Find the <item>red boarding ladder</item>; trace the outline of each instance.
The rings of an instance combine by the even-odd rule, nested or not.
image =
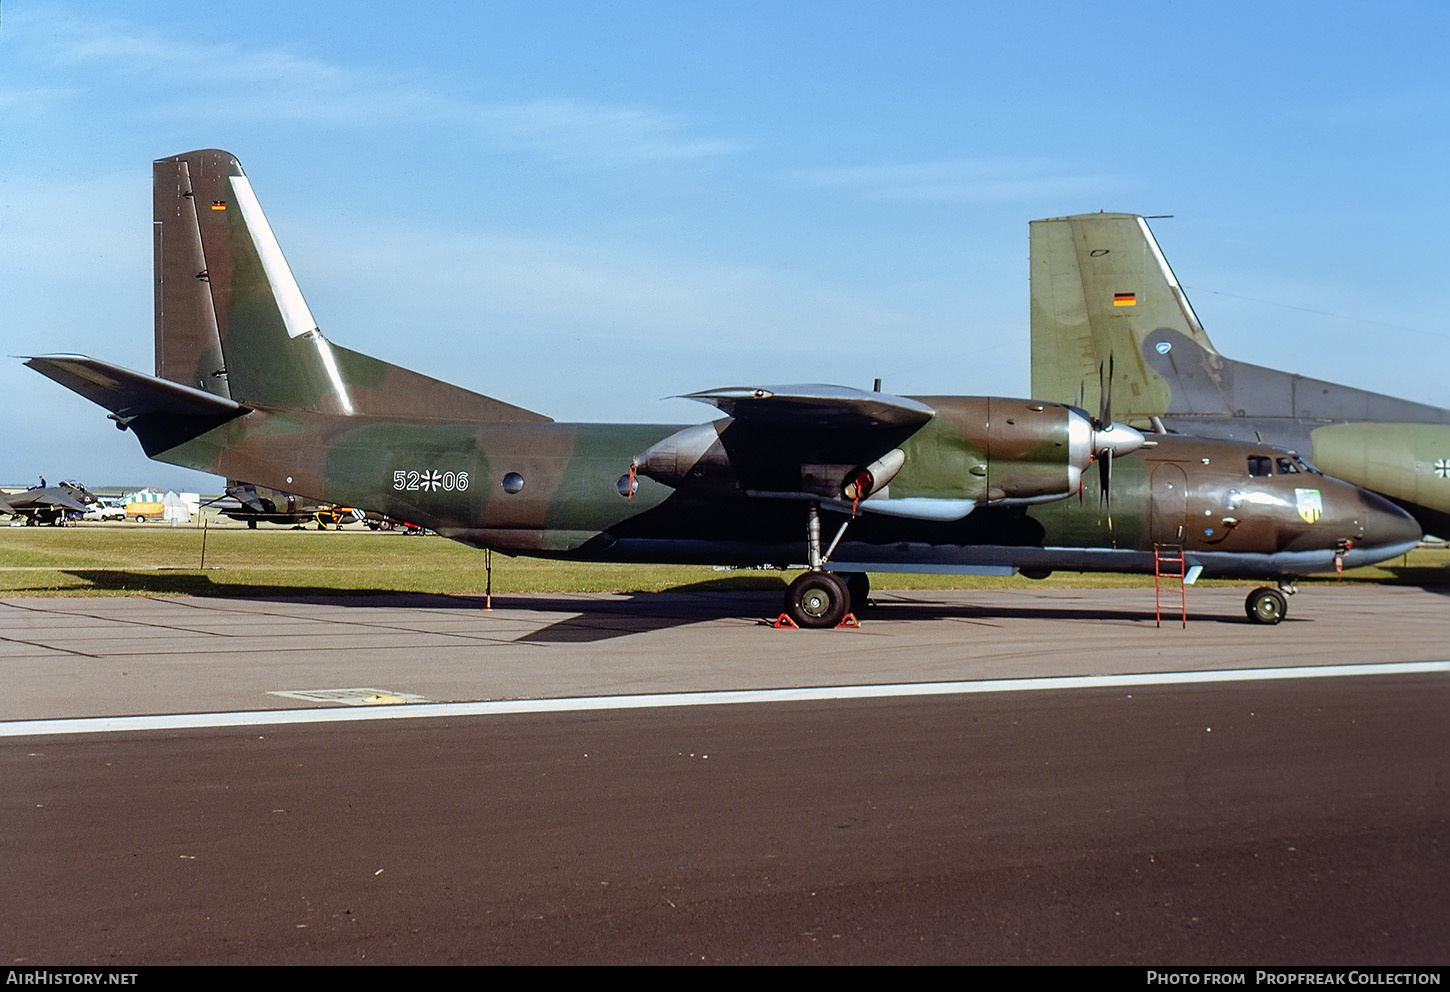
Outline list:
[[[1162,606],[1161,601],[1161,586],[1164,579],[1176,579],[1180,589],[1182,625],[1186,629],[1186,562],[1183,547],[1178,545],[1154,544],[1155,566],[1155,602],[1156,626],[1161,627]]]

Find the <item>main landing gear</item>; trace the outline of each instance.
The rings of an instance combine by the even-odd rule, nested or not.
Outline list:
[[[1269,587],[1259,587],[1249,593],[1245,603],[1246,616],[1254,623],[1269,625],[1278,624],[1287,613],[1287,597],[1295,593],[1296,588],[1293,582],[1282,584],[1277,589]]]
[[[807,536],[809,570],[795,579],[788,588],[784,602],[784,616],[798,627],[819,629],[841,626],[853,612],[864,608],[869,590],[869,578],[863,573],[850,573],[844,576],[825,570],[825,564],[844,534],[850,520],[845,520],[826,551],[822,552],[819,508],[815,502],[809,505]]]
[[[787,590],[784,607],[785,614],[801,628],[827,628],[839,626],[849,611],[851,597],[845,582],[834,573],[822,570],[806,572],[795,579]]]

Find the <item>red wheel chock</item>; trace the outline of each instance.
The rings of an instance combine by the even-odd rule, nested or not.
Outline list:
[[[770,625],[775,629],[798,629],[800,628],[787,614],[783,613]],[[860,624],[854,614],[848,612],[835,629],[848,628],[859,628]]]

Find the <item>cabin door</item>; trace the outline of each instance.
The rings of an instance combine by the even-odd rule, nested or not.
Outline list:
[[[1156,544],[1183,545],[1186,525],[1187,495],[1187,480],[1183,469],[1172,463],[1163,463],[1156,466],[1151,475],[1151,494],[1150,507],[1152,540]]]

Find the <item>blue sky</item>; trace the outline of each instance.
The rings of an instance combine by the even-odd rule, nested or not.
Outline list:
[[[878,375],[891,392],[1025,395],[1028,390],[1028,220],[1100,209],[1175,215],[1153,227],[1217,347],[1228,356],[1449,406],[1450,340],[1441,289],[1450,260],[1446,165],[1450,160],[1450,7],[1442,3],[833,3],[555,2],[452,4],[10,3],[0,6],[0,321],[7,355],[78,351],[149,372],[152,366],[150,160],[197,147],[224,147],[242,160],[321,329],[334,341],[566,420],[694,422],[711,411],[670,395],[722,385],[815,381],[867,386]],[[154,483],[215,491],[215,480],[150,461],[94,407],[7,358],[0,361],[0,484],[72,477],[93,485]]]

